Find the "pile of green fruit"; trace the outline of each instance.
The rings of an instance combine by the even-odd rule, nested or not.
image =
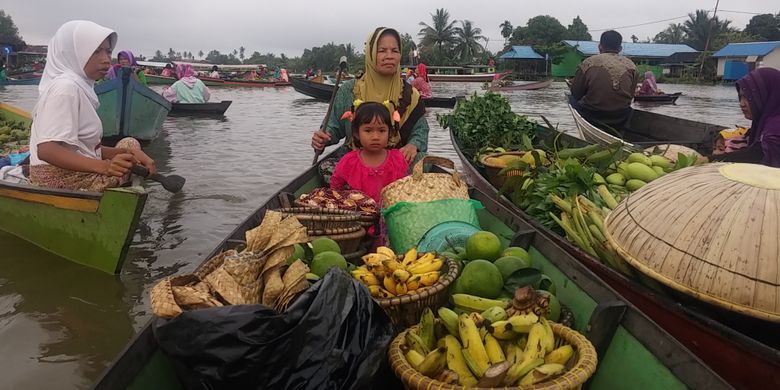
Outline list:
[[[337,242],[327,237],[318,237],[305,245],[297,244],[294,245],[294,253],[287,258],[287,264],[291,264],[299,259],[309,266],[311,272],[306,275],[307,279],[314,281],[322,277],[327,273],[329,269],[335,267],[346,271],[349,267],[349,264],[341,253],[341,249]]]
[[[630,154],[625,160],[611,164],[607,170],[607,174],[605,181],[611,185],[618,186],[623,186],[630,192],[636,191],[648,183],[675,170],[693,165],[696,161],[695,158],[680,154],[676,163],[663,156],[655,154],[647,155],[643,153],[636,152]]]
[[[28,125],[23,122],[18,121],[6,120],[0,117],[0,155],[5,155],[16,151],[28,145],[30,136],[30,129]]]

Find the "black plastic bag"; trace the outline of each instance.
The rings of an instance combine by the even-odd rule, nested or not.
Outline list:
[[[280,314],[263,305],[241,305],[189,311],[167,321],[158,318],[155,323],[154,334],[162,351],[172,360],[180,381],[189,389],[366,389],[372,387],[372,382],[384,360],[393,332],[391,322],[382,309],[372,299],[366,288],[340,270],[331,270],[325,277],[300,296],[286,312]]]

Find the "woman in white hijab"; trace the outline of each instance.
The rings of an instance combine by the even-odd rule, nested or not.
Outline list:
[[[143,165],[152,172],[156,171],[153,160],[142,151],[137,140],[129,137],[119,141],[115,148],[101,145],[102,125],[96,111],[99,101],[94,89],[94,82],[104,77],[110,68],[111,53],[116,43],[117,33],[90,21],[71,21],[61,25],[48,45],[47,61],[39,87],[40,96],[33,112],[30,146],[31,153],[30,180],[33,184],[50,188],[91,191],[102,191],[107,188],[119,186],[129,180],[130,170],[133,164]]]

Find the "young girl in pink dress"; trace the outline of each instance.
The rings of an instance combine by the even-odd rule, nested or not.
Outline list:
[[[336,167],[330,182],[331,188],[341,190],[346,186],[350,189],[363,191],[381,205],[381,190],[387,185],[398,179],[405,177],[409,167],[402,153],[397,149],[388,149],[389,138],[398,137],[398,129],[391,119],[391,115],[389,109],[381,103],[371,102],[359,103],[352,117],[352,134],[353,150],[341,158]]]

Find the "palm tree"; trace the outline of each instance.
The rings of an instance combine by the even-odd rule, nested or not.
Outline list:
[[[420,45],[424,47],[436,47],[440,50],[449,48],[457,42],[455,35],[455,29],[454,25],[457,21],[449,21],[450,16],[447,10],[443,8],[437,9],[435,14],[431,14],[433,25],[431,26],[424,22],[419,22],[419,25],[423,27],[417,35],[421,38]]]
[[[484,51],[484,47],[478,41],[486,39],[481,35],[482,30],[473,26],[472,22],[468,20],[461,21],[461,26],[453,29],[455,33],[456,39],[455,53],[465,62],[471,62]]]
[[[668,27],[659,33],[654,37],[653,42],[657,43],[678,44],[685,42],[686,35],[682,24],[676,23],[671,23]]]
[[[698,50],[704,50],[708,42],[712,42],[717,36],[731,32],[735,29],[729,27],[731,21],[727,20],[720,21],[717,17],[710,18],[707,10],[698,10],[694,13],[688,13],[689,19],[684,22],[682,27],[687,37],[687,42],[693,47]]]
[[[506,20],[498,26],[501,28],[501,34],[505,39],[505,46],[506,46],[514,30],[514,29],[510,21]]]
[[[204,55],[203,51],[201,50],[199,50],[198,55],[199,59],[202,59]]]

